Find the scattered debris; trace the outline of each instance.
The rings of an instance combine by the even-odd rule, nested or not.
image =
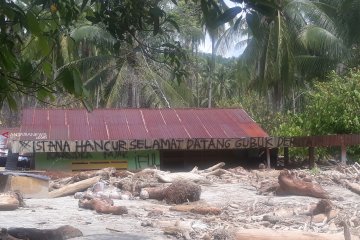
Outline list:
[[[249,171],[241,167],[223,169],[224,164],[220,163],[202,171],[195,167],[192,171],[183,173],[171,173],[153,169],[145,169],[135,173],[127,171],[117,171],[111,168],[95,171],[66,175],[56,174],[58,177],[49,183],[53,190],[49,195],[58,198],[44,201],[45,206],[40,202],[33,203],[34,199],[29,199],[28,207],[18,209],[17,211],[36,216],[45,212],[62,214],[61,210],[70,212],[69,224],[83,224],[94,229],[101,223],[107,227],[100,230],[112,234],[131,232],[135,234],[153,234],[150,239],[252,239],[345,239],[357,239],[360,234],[360,205],[358,201],[360,178],[354,175],[356,170],[352,169],[354,174],[350,174],[347,167],[337,165],[322,167],[316,172],[305,169],[280,170],[263,169]],[[60,225],[55,219],[39,219],[34,227],[50,227]],[[0,239],[17,240],[16,236],[10,235],[4,228]],[[13,210],[18,208],[16,194],[12,192]],[[93,216],[94,211],[83,211],[77,215],[78,207],[93,210],[101,214]],[[52,202],[63,203],[72,211],[66,210],[61,207]],[[5,218],[0,215],[0,221],[4,222]],[[64,197],[69,195],[74,195],[74,198]],[[0,194],[0,209],[2,199]],[[110,216],[106,214],[123,216]]]

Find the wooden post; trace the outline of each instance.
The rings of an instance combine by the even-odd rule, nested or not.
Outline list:
[[[288,147],[284,147],[284,166],[285,168],[288,167],[289,163],[289,149]]]
[[[314,168],[315,164],[315,148],[313,147],[309,147],[309,168],[312,169]]]
[[[346,154],[346,147],[347,146],[343,145],[341,147],[341,160],[342,164],[346,164],[347,159]]]
[[[266,154],[267,164],[267,168],[271,169],[269,168],[271,168],[270,159],[270,149],[268,148],[266,148]]]

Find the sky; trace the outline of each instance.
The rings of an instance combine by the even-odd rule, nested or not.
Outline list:
[[[245,47],[244,47],[240,49],[235,49],[235,46],[222,53],[219,52],[216,54],[221,55],[224,57],[238,57],[243,52]],[[211,53],[211,40],[209,35],[207,33],[205,39],[204,43],[200,44],[199,49],[199,51],[207,53]],[[237,5],[229,0],[224,0],[228,7],[233,7]]]

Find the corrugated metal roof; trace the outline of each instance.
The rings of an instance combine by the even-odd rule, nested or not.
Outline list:
[[[253,137],[268,137],[266,133],[259,125],[254,122],[244,110],[240,109],[190,109],[99,109],[89,113],[85,110],[75,109],[62,110],[58,109],[38,110],[40,109],[27,109],[23,111],[22,125],[20,131],[43,133],[47,133],[47,140],[112,140],[181,138],[230,138]],[[21,140],[30,140],[30,137],[21,137]]]

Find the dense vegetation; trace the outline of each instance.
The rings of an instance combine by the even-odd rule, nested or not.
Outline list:
[[[340,133],[360,133],[360,74],[359,70],[360,40],[360,0],[218,0],[127,0],[123,1],[111,0],[100,1],[88,0],[24,0],[24,1],[0,1],[0,97],[1,111],[0,120],[3,125],[16,124],[19,109],[29,107],[85,107],[89,109],[111,107],[243,107],[273,135],[306,135]],[[199,47],[207,35],[211,40],[211,54],[199,53]],[[238,58],[225,58],[220,55],[235,47],[243,52]]]

